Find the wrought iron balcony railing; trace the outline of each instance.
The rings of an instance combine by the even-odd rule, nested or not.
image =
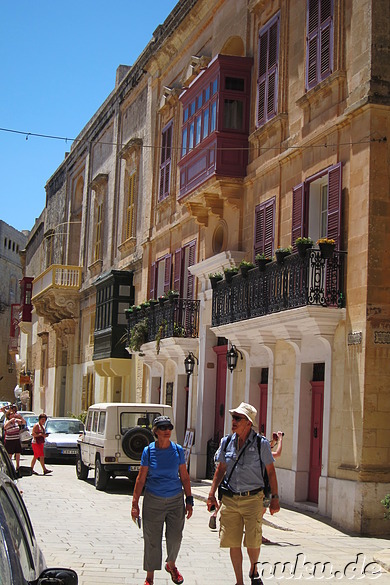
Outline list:
[[[153,302],[148,306],[126,312],[128,320],[128,339],[130,339],[131,333],[135,326],[145,320],[145,336],[143,343],[171,337],[196,338],[199,334],[199,317],[200,301],[177,298],[160,300]]]
[[[281,265],[275,262],[269,263],[263,272],[257,268],[250,270],[246,276],[239,274],[235,275],[230,284],[223,280],[217,283],[213,291],[212,320],[212,325],[216,326],[274,313],[308,305],[340,308],[344,306],[345,299],[344,280],[345,252],[334,252],[333,258],[325,260],[318,249],[312,249],[306,253],[306,257],[302,258],[297,254],[288,255]]]

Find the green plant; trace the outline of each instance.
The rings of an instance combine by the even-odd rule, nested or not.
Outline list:
[[[216,279],[222,279],[223,277],[223,273],[221,272],[214,272],[216,273],[212,273],[208,274],[208,278],[211,279],[211,278]]]
[[[287,254],[291,254],[292,250],[292,246],[287,246],[289,247],[278,247],[276,250],[276,252],[282,252]]]
[[[239,269],[238,268],[237,266],[228,266],[230,267],[225,267],[223,270],[225,275],[226,274],[237,274]]]
[[[242,267],[250,269],[254,268],[255,266],[252,262],[244,260],[242,260],[239,265],[240,269]]]
[[[84,425],[86,420],[87,414],[87,410],[82,410],[79,415],[75,415],[74,413],[70,412],[68,412],[68,416],[71,418],[77,419],[81,421]]]
[[[142,302],[140,306],[143,308],[148,308],[150,306],[150,302],[148,301],[144,301],[146,302]]]
[[[326,238],[321,238],[316,241],[317,245],[324,244],[326,244],[335,245],[335,241],[334,239],[325,237]]]
[[[173,336],[176,337],[184,337],[185,335],[185,330],[183,326],[177,323],[174,323],[173,332]]]
[[[157,332],[155,340],[156,344],[156,353],[159,354],[160,350],[161,343],[161,339],[164,338],[165,334],[165,330],[167,325],[167,321],[164,319],[160,325],[160,326]]]
[[[390,494],[387,494],[383,500],[381,500],[381,504],[385,507],[384,518],[388,520],[390,520]]]
[[[302,244],[313,244],[313,240],[309,237],[298,237],[295,241],[296,246],[297,245]]]
[[[256,261],[263,260],[271,260],[271,257],[268,255],[264,253],[260,253],[256,255],[255,258]]]
[[[175,290],[170,290],[165,293],[166,298],[178,297],[179,295],[179,291]]]
[[[148,335],[148,319],[144,318],[137,323],[131,328],[129,338],[129,343],[128,345],[131,350],[135,352],[140,351],[141,346],[147,341]]]

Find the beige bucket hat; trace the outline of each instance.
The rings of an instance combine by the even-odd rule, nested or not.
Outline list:
[[[239,407],[229,410],[230,415],[231,414],[241,414],[245,416],[253,425],[254,426],[256,426],[256,421],[255,421],[257,413],[257,410],[251,405],[247,403],[243,402],[238,406]]]

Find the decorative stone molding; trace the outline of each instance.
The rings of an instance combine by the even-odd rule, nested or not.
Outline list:
[[[134,153],[138,154],[142,147],[143,141],[141,138],[131,138],[121,149],[119,152],[119,157],[128,161],[132,159]]]

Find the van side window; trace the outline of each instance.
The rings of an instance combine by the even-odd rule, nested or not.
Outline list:
[[[94,415],[92,428],[92,432],[96,433],[97,431],[98,424],[98,420],[99,412],[94,412]]]
[[[91,410],[88,414],[86,426],[86,430],[89,431],[91,431],[92,423],[92,419],[93,413]]]
[[[105,429],[106,417],[106,412],[101,412],[100,415],[98,427],[98,433],[100,434],[104,434]]]
[[[127,430],[135,427],[140,426],[144,428],[152,429],[152,424],[155,417],[160,416],[160,412],[154,412],[150,413],[137,411],[139,412],[122,412],[120,419],[120,431],[123,436]]]

